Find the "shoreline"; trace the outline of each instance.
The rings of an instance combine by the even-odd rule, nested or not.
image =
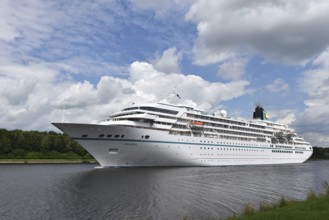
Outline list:
[[[98,164],[96,160],[90,159],[0,159],[0,165],[11,164]]]
[[[7,164],[98,164],[98,162],[94,159],[0,159],[0,165]],[[327,160],[329,159],[309,159],[306,161],[316,161]]]
[[[271,219],[276,220],[274,219],[306,220],[310,219],[317,220],[327,219],[329,212],[329,184],[326,180],[322,184],[325,190],[323,193],[316,194],[312,189],[308,194],[306,199],[301,201],[295,200],[287,200],[282,196],[278,202],[274,203],[267,203],[261,202],[258,209],[251,204],[246,204],[245,208],[243,213],[239,215],[234,215],[226,219],[229,220],[236,220],[259,219],[265,219],[269,220]]]

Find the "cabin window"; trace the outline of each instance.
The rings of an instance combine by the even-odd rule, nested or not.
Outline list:
[[[151,136],[147,135],[146,134],[145,139],[149,139],[150,137]]]
[[[164,113],[169,114],[175,115],[179,112],[177,111],[176,111],[165,109],[157,108],[153,107],[140,107],[141,110],[144,110],[154,112]]]
[[[83,134],[82,137],[85,138],[89,136],[87,134]]]
[[[104,137],[104,134],[101,134],[97,137]]]
[[[120,135],[116,135],[113,137],[118,138],[120,137]]]
[[[113,136],[110,134],[108,134],[107,137],[110,138]]]

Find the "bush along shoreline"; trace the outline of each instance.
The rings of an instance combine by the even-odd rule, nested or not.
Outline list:
[[[14,130],[10,131],[4,129],[0,129],[0,163],[41,163],[42,161],[50,163],[75,162],[96,162],[94,158],[74,140],[65,134],[62,134],[51,131],[47,132]]]
[[[326,181],[322,183],[325,190],[324,192],[317,195],[314,191],[310,191],[306,200],[302,201],[287,200],[283,197],[276,203],[261,203],[258,210],[251,204],[246,204],[244,210],[243,214],[239,216],[234,216],[227,219],[230,220],[262,220],[264,219],[269,220],[274,219],[305,220],[310,220],[308,219],[317,220],[329,219],[329,183]]]

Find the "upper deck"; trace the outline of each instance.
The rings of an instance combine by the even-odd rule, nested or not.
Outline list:
[[[261,118],[255,118],[251,120],[235,119],[226,117],[226,114],[207,114],[202,110],[187,106],[179,105],[175,105],[164,103],[155,103],[153,104],[148,104],[132,106],[124,109],[112,115],[107,119],[100,123],[106,125],[119,125],[142,127],[152,129],[166,130],[171,134],[187,136],[200,136],[227,139],[262,142],[278,144],[303,145],[310,145],[302,138],[297,136],[294,130],[285,125],[277,123]]]

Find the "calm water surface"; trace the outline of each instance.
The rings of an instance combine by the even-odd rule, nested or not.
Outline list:
[[[246,203],[257,205],[262,201],[275,202],[283,196],[290,199],[300,200],[307,198],[307,193],[311,190],[318,192],[323,192],[322,181],[329,181],[329,161],[313,161],[302,164],[284,165],[250,166],[194,168],[117,168],[95,169],[95,165],[0,165],[0,219],[182,219],[187,216],[191,219],[221,219],[236,213],[241,213]]]

